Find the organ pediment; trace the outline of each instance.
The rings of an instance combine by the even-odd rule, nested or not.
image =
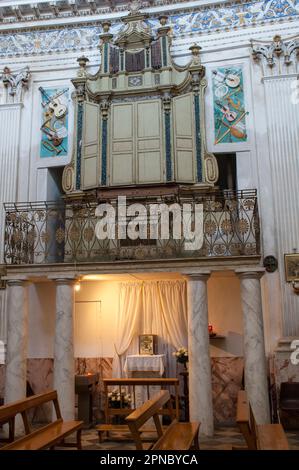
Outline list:
[[[138,11],[132,11],[123,21],[126,25],[120,32],[114,42],[117,46],[129,49],[142,48],[150,44],[153,39],[150,29],[144,21],[147,16],[144,14],[142,14]]]

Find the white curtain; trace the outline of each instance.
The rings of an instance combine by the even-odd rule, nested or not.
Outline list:
[[[123,374],[123,367],[125,359],[128,354],[138,354],[138,335],[143,334],[153,334],[158,335],[158,353],[165,354],[166,360],[166,368],[167,376],[172,377],[176,377],[176,362],[171,353],[182,346],[187,347],[187,304],[186,281],[148,281],[138,283],[122,283],[120,287],[120,300],[117,337],[117,341],[115,346],[116,352],[113,362],[113,377],[121,377]]]
[[[113,377],[121,377],[124,363],[124,356],[140,329],[140,325],[142,308],[142,283],[122,283],[120,287],[119,302],[117,325],[117,339],[115,345],[115,353],[113,361]]]

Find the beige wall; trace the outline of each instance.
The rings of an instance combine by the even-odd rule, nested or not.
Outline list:
[[[241,304],[240,293],[240,280],[232,273],[214,273],[208,281],[208,299],[209,321],[217,334],[226,336],[224,340],[218,340],[216,339],[211,341],[211,355],[215,357],[230,356],[243,356],[243,328]]]
[[[114,346],[116,330],[116,323],[118,307],[119,287],[119,283],[108,281],[90,281],[86,282],[82,282],[80,291],[76,292],[76,296],[74,330],[75,357],[114,357]]]
[[[113,357],[114,353],[114,339],[118,306],[118,296],[119,282],[101,281],[99,282],[82,282],[80,292],[76,292],[75,296],[74,335],[75,357]],[[53,358],[55,323],[55,287],[54,283],[37,283],[29,285],[29,321],[28,344],[28,358]],[[87,299],[88,303],[84,303]]]
[[[28,305],[29,307],[28,344],[28,358],[49,358],[53,357],[54,343],[55,319],[55,287],[54,283],[38,283],[29,285]]]
[[[74,337],[75,357],[113,357],[118,307],[119,287],[119,282],[111,281],[91,281],[81,282],[81,289],[75,295]],[[208,283],[209,323],[213,324],[215,330],[218,334],[226,336],[224,340],[211,340],[211,355],[215,357],[232,356],[242,356],[243,329],[240,299],[240,287],[238,278],[233,273],[218,273],[212,275]],[[29,335],[28,358],[44,358],[53,357],[54,334],[55,324],[55,288],[54,283],[40,283],[29,286]]]

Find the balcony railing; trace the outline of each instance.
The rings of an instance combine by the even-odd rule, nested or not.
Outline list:
[[[151,206],[154,202],[169,204],[178,203],[182,208],[184,204],[190,204],[189,222],[193,228],[196,204],[203,204],[203,243],[199,249],[185,250],[185,242],[189,240],[182,234],[181,238],[157,239],[112,239],[100,240],[96,235],[96,226],[99,219],[94,213],[99,203],[95,200],[91,201],[16,203],[5,204],[5,242],[4,251],[5,263],[14,265],[66,263],[144,260],[157,260],[170,259],[251,256],[260,255],[258,204],[255,190],[215,192],[181,198],[175,195],[172,199],[161,195],[158,201],[146,199],[138,201],[127,201],[127,205],[138,202],[143,203],[149,216]],[[119,225],[125,218],[116,217],[116,234]],[[174,220],[170,216],[170,236]],[[125,221],[126,225],[133,218],[127,217]],[[148,222],[146,230],[150,234],[150,226]],[[114,206],[117,201],[109,201]]]

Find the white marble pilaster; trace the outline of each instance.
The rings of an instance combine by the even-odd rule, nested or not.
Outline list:
[[[12,104],[0,105],[0,127],[1,131],[0,148],[0,199],[1,203],[0,208],[0,263],[3,262],[4,232],[4,224],[5,220],[4,209],[2,202],[9,202],[17,200],[17,195],[19,155],[20,121],[21,119],[22,103]]]
[[[207,283],[210,273],[205,271],[205,273],[188,275],[188,344],[189,366],[189,395],[190,421],[199,421],[201,424],[200,429],[200,433],[208,436],[212,436],[214,431],[213,416],[212,394],[211,371],[210,351],[208,327],[208,312]]]
[[[55,332],[54,355],[54,389],[57,390],[59,403],[64,420],[74,420],[75,410],[74,357],[73,333],[74,293],[74,279],[64,279],[56,279],[56,319]]]
[[[296,93],[297,73],[289,76],[280,75],[265,77],[263,81],[265,91],[268,132],[268,139],[271,158],[271,169],[272,187],[281,189],[273,192],[275,231],[276,235],[281,289],[282,332],[282,336],[297,336],[299,331],[299,296],[294,295],[293,291],[289,284],[285,282],[284,261],[284,253],[293,253],[293,249],[299,250],[298,236],[299,230],[299,208],[298,189],[299,167],[298,163],[299,145],[298,133],[299,123],[299,105]],[[294,57],[294,64],[297,59]],[[264,221],[263,226],[267,225]]]
[[[236,273],[239,277],[241,282],[241,297],[243,313],[244,337],[244,344],[245,382],[245,386],[248,396],[249,401],[251,404],[255,418],[258,424],[270,423],[269,397],[267,375],[267,363],[265,349],[262,305],[260,278],[264,275],[264,270],[250,271],[237,270]]]

